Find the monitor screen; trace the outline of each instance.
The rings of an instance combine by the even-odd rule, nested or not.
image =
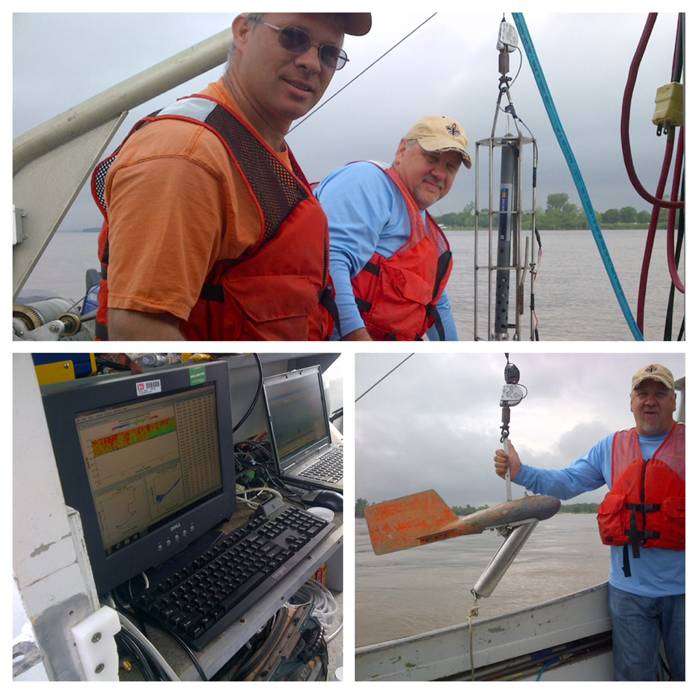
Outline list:
[[[98,377],[43,389],[44,405],[66,503],[79,511],[95,581],[100,594],[175,555],[234,511],[234,473],[227,363],[216,363],[156,370],[141,375],[112,378]]]
[[[317,366],[306,369],[290,372],[265,379],[264,387],[270,425],[279,463],[282,468],[293,462],[303,452],[329,442],[330,437],[321,376]]]
[[[211,385],[195,387],[166,396],[78,414],[75,423],[98,520],[105,553],[109,554],[137,539],[183,510],[215,493],[220,492],[222,484],[216,415],[215,388]]]

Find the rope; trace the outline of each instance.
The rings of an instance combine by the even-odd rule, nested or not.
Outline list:
[[[475,681],[475,671],[474,660],[473,643],[474,639],[473,622],[473,618],[479,615],[479,607],[477,607],[478,599],[477,595],[474,599],[472,604],[468,613],[468,618],[467,622],[468,626],[469,650],[469,656],[471,676],[471,681]]]
[[[522,13],[513,13],[514,20],[525,49],[529,62],[552,126],[573,179],[600,255],[613,290],[627,324],[634,338],[639,341],[644,339],[642,333],[638,327],[624,293],[606,245],[588,192],[570,144],[568,140],[558,114],[529,33]]]

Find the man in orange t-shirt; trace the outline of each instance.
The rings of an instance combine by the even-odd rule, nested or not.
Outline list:
[[[295,246],[289,239],[308,223],[301,223],[293,204],[285,213],[293,227],[275,236],[255,180],[211,127],[202,127],[190,117],[169,116],[166,108],[158,118],[133,132],[118,152],[105,180],[103,195],[106,226],[99,244],[104,276],[108,266],[108,282],[103,282],[102,336],[111,339],[306,339],[318,339],[297,321],[303,311],[294,309],[294,278],[289,285],[266,283],[270,307],[234,304],[248,282],[251,303],[262,274],[267,279],[277,257],[269,254],[274,242],[286,265],[292,265],[296,246],[300,247],[293,272],[300,277],[305,273],[304,264],[326,268],[325,249],[317,241],[326,236],[326,223],[321,211],[311,210],[312,223],[325,226],[308,244],[301,236]],[[234,44],[223,78],[196,95],[213,101],[242,124],[244,136],[268,159],[268,171],[276,172],[279,187],[294,185],[304,199],[307,183],[283,140],[293,121],[307,113],[320,99],[333,75],[347,60],[342,47],[344,34],[362,35],[370,31],[371,14],[245,14],[236,17],[232,26]],[[316,285],[297,289],[307,305],[309,293],[317,305]],[[268,253],[258,272],[245,272],[263,252]],[[232,282],[225,275],[233,266],[238,274]],[[220,302],[211,308],[206,291]],[[280,295],[288,306],[276,306]],[[266,197],[286,195],[272,190]],[[268,177],[258,185],[270,188]],[[234,325],[238,320],[246,326],[239,330]],[[287,223],[285,218],[278,221],[280,227]]]

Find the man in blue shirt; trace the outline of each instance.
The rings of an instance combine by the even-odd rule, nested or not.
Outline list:
[[[685,680],[685,457],[684,426],[673,419],[676,403],[673,376],[667,368],[658,364],[651,364],[636,373],[632,378],[631,409],[636,425],[634,429],[613,434],[601,440],[584,456],[563,470],[544,470],[524,465],[511,443],[508,454],[500,449],[495,452],[495,472],[503,478],[508,468],[512,481],[532,491],[565,499],[607,485],[610,491],[599,508],[599,525],[603,542],[612,544],[609,583],[609,610],[612,622],[615,679],[620,680],[656,680],[659,672],[659,643],[663,640],[673,680]],[[623,528],[624,544],[609,541],[609,527]],[[639,503],[633,503],[635,489],[640,490]]]
[[[341,338],[350,340],[421,339],[427,330],[430,339],[457,340],[458,336],[445,287],[451,268],[451,255],[446,237],[426,211],[428,207],[445,196],[450,190],[461,163],[469,169],[471,164],[466,134],[458,122],[448,116],[430,116],[416,123],[401,140],[392,166],[388,167],[372,162],[355,162],[335,171],[323,180],[315,192],[329,220],[330,242],[330,269],[335,288],[340,320]]]

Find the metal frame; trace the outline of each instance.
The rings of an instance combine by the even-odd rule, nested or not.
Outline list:
[[[534,138],[523,136],[519,131],[516,136],[508,135],[501,137],[491,136],[476,142],[475,165],[475,211],[474,248],[474,311],[473,328],[475,340],[494,340],[493,321],[493,284],[497,271],[504,270],[515,273],[516,300],[515,305],[515,320],[512,339],[522,340],[522,322],[520,318],[525,308],[524,293],[526,273],[531,274],[531,281],[535,275],[535,257],[536,251],[535,224],[536,196],[535,175],[532,175],[531,209],[522,209],[523,193],[523,157],[524,147],[528,145],[537,146]],[[494,206],[494,149],[513,144],[518,148],[516,190],[514,207],[504,213]],[[494,219],[501,214],[512,215],[512,264],[498,266],[493,260],[493,249],[495,232]],[[486,337],[481,337],[479,332],[478,293],[479,274],[483,270],[487,270],[487,326]],[[480,209],[480,147],[488,147],[488,194],[487,207],[484,211]],[[487,213],[487,265],[479,265],[480,213]],[[525,217],[530,215],[531,223],[530,237],[526,234],[523,257],[521,253],[522,244],[523,224]],[[529,299],[529,340],[534,338],[534,318]],[[536,164],[534,156],[534,168]]]

